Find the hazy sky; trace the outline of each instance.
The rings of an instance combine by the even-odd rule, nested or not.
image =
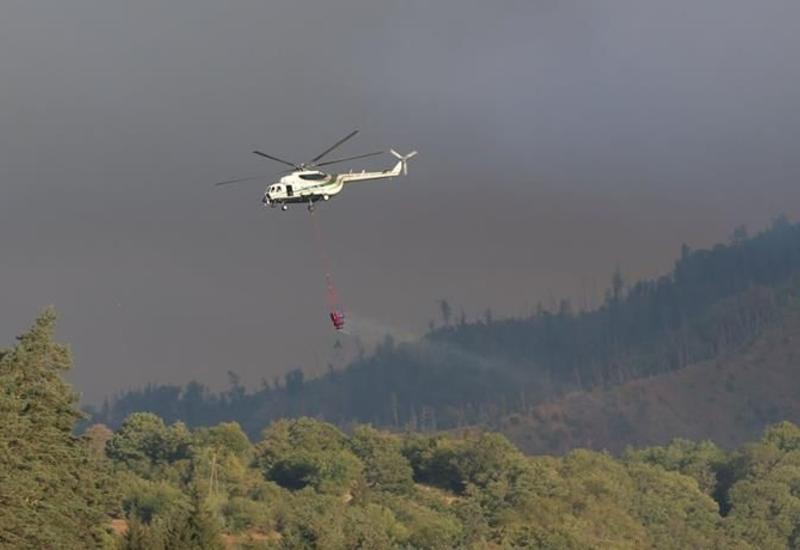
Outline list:
[[[800,64],[800,4],[795,0],[616,0],[422,1],[354,0],[302,1],[136,0],[5,0],[0,10],[0,342],[11,343],[45,305],[54,304],[61,315],[59,338],[71,344],[77,365],[71,378],[90,403],[114,391],[153,381],[182,383],[195,378],[220,389],[230,368],[252,386],[294,367],[325,368],[335,339],[325,309],[324,274],[306,211],[262,210],[260,182],[216,189],[213,182],[233,177],[277,173],[282,167],[249,153],[255,148],[302,162],[355,127],[363,132],[339,153],[356,154],[382,148],[419,149],[408,178],[350,188],[319,212],[339,290],[357,333],[367,340],[385,331],[419,334],[437,314],[435,300],[445,297],[472,318],[490,305],[497,315],[518,315],[555,295],[579,298],[595,284],[600,292],[617,264],[630,279],[668,271],[683,241],[698,248],[725,239],[738,223],[757,230],[781,212],[796,220],[800,214]],[[391,166],[389,157],[353,164],[354,168]]]

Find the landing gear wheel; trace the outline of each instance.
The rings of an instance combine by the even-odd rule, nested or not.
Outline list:
[[[331,197],[327,194],[323,195],[323,201],[328,201],[330,198]]]
[[[313,202],[309,202],[307,207],[309,212],[309,213],[313,213],[315,208]]]
[[[285,212],[286,211],[288,210],[288,206],[286,204],[282,204],[284,205],[281,205],[281,210]]]

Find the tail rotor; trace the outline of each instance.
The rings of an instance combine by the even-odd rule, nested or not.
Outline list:
[[[402,155],[393,149],[390,149],[390,153],[397,158],[400,162],[402,167],[402,171],[403,175],[407,175],[408,172],[407,167],[407,161],[416,155],[417,155],[418,151],[413,151],[406,155]]]

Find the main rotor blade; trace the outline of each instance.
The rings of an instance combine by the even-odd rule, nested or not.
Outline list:
[[[351,157],[334,160],[324,162],[314,165],[319,167],[337,163],[365,158],[378,155],[386,153],[384,151],[379,151],[375,152]]]
[[[293,163],[267,154],[257,150],[256,149],[253,153],[266,158],[291,166],[296,169],[301,169],[301,167]]]
[[[249,177],[233,179],[215,183],[214,185],[217,186],[225,185],[243,182],[262,179],[266,179],[268,176],[252,176],[254,177]]]
[[[315,163],[323,157],[332,151],[357,134],[360,130],[355,130],[338,141],[333,145],[317,156],[308,162],[311,164]]]

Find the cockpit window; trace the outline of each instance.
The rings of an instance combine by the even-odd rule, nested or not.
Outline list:
[[[322,173],[311,173],[307,174],[300,174],[299,176],[301,179],[313,181],[318,181],[323,180],[327,178],[327,175]]]

